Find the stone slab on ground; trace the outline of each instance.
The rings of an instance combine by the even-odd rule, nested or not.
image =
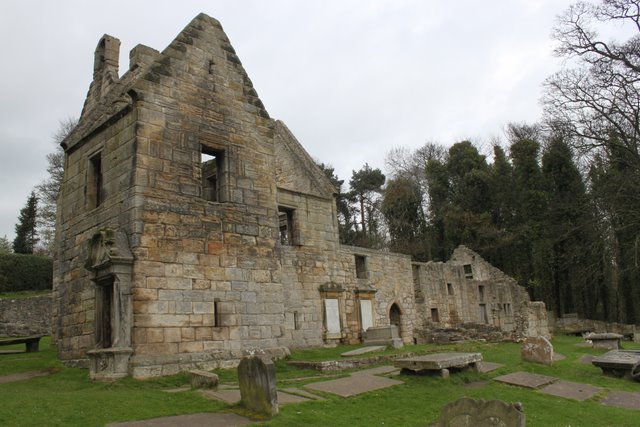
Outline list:
[[[579,358],[578,361],[583,364],[592,364],[593,359],[597,356],[593,355],[587,354],[588,355],[584,355]]]
[[[553,360],[554,362],[561,361],[566,359],[566,356],[560,353],[554,352],[553,356]]]
[[[202,390],[200,391],[204,396],[215,400],[219,400],[231,405],[237,404],[241,399],[241,395],[240,390],[234,390],[229,389],[225,390]],[[311,399],[292,393],[286,393],[281,391],[277,391],[278,404],[302,403]]]
[[[640,410],[640,392],[611,391],[610,391],[607,396],[600,400],[600,403],[604,405],[609,406],[636,410]]]
[[[354,372],[352,375],[381,375],[390,374],[399,371],[399,369],[393,366],[389,365],[382,366],[363,370]]]
[[[558,380],[558,378],[535,374],[520,371],[513,373],[493,378],[494,380],[508,384],[534,389],[550,384]]]
[[[235,390],[208,390],[204,389],[199,391],[201,394],[210,399],[219,400],[231,405],[237,404],[241,399],[241,394],[239,389]]]
[[[228,413],[198,413],[196,414],[182,415],[135,421],[114,423],[108,424],[107,427],[173,427],[178,426],[201,427],[232,427],[248,425],[254,422],[250,419],[236,414]]]
[[[415,371],[428,370],[436,371],[445,369],[454,368],[476,367],[477,363],[482,361],[482,357],[481,353],[447,352],[443,353],[437,353],[395,360],[394,365],[398,368],[406,369]]]
[[[483,361],[478,363],[478,371],[481,373],[487,373],[498,369],[504,366],[504,364],[489,362],[488,362]]]
[[[386,349],[386,346],[366,346],[357,349],[342,353],[341,356],[344,357],[348,357],[360,355],[372,352],[383,351]]]
[[[471,381],[473,382],[464,383],[462,386],[465,388],[480,388],[486,385],[487,383],[487,381]]]
[[[344,397],[348,397],[379,389],[390,387],[394,385],[402,384],[404,382],[379,376],[366,375],[355,375],[334,380],[320,382],[305,385],[304,387],[313,390],[331,393]]]
[[[308,392],[308,391],[297,388],[288,388],[281,390],[289,394],[297,395],[308,398],[308,399],[317,400],[325,400],[324,398],[315,394]]]
[[[181,387],[163,390],[164,392],[169,393],[176,393],[183,392],[191,390],[191,387],[189,386],[181,386]]]
[[[564,381],[558,381],[542,388],[540,392],[551,395],[583,401],[592,397],[602,391],[602,388],[597,387],[587,384]]]
[[[48,370],[42,370],[38,371],[32,371],[1,376],[0,377],[0,384],[4,383],[8,383],[18,381],[28,380],[34,378],[46,376],[50,375],[52,372]]]

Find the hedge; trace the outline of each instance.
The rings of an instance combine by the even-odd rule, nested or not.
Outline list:
[[[10,292],[30,290],[46,290],[52,288],[53,266],[52,258],[36,255],[10,254],[2,254],[0,257],[0,292]]]

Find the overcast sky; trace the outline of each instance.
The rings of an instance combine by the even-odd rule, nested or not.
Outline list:
[[[62,1],[2,0],[0,19],[0,51],[3,57],[0,84],[0,235],[13,239],[15,223],[30,191],[46,176],[46,154],[54,150],[51,136],[57,131],[59,120],[79,115],[92,77],[93,53],[100,37],[105,33],[121,39],[120,73],[127,69],[129,49],[140,43],[162,51],[198,13],[203,12],[220,20],[271,117],[283,120],[313,157],[335,167],[339,177],[346,180],[366,162],[384,170],[384,157],[390,148],[402,146],[416,148],[428,141],[449,145],[464,139],[486,141],[501,134],[507,122],[536,122],[540,117],[539,96],[543,80],[560,67],[560,60],[552,56],[553,43],[549,36],[555,19],[573,0],[459,0],[454,2],[433,0],[317,1],[114,1]]]

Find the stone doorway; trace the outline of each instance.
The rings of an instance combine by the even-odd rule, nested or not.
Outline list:
[[[401,321],[401,316],[402,314],[399,306],[395,303],[394,302],[390,308],[389,313],[390,324],[393,325],[397,325],[399,332],[402,328]]]

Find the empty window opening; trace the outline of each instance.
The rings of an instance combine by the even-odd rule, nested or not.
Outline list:
[[[221,304],[220,300],[216,298],[215,300],[214,298],[214,327],[221,327],[222,325],[222,321]]]
[[[479,295],[479,299],[480,301],[484,301],[485,297],[485,286],[481,285],[478,287]]]
[[[465,278],[469,279],[473,279],[473,275],[472,266],[469,264],[463,265]]]
[[[453,286],[451,283],[447,283],[447,294],[451,296],[454,295],[454,291]]]
[[[418,265],[412,265],[413,282],[415,286],[419,286],[420,284],[420,266]]]
[[[294,245],[295,240],[294,225],[294,210],[292,209],[282,207],[278,207],[278,215],[279,227],[280,243],[283,245]]]
[[[431,318],[432,322],[437,323],[439,322],[439,316],[438,309],[436,308],[432,308],[431,311]]]
[[[505,313],[505,315],[512,315],[512,310],[511,305],[510,303],[506,303],[504,304],[503,305],[503,309]]]
[[[366,256],[356,255],[355,256],[356,277],[359,279],[366,279],[367,277],[366,262]]]
[[[89,160],[89,166],[87,187],[86,191],[87,195],[88,205],[90,209],[100,206],[104,199],[103,182],[103,173],[102,168],[101,153],[99,152],[91,157]]]
[[[488,318],[487,313],[486,304],[480,304],[479,307],[480,324],[481,323],[488,323]]]
[[[219,202],[223,201],[222,186],[223,182],[224,162],[224,152],[222,151],[209,149],[203,147],[201,154],[202,190],[202,196],[206,201]]]
[[[302,322],[300,313],[298,311],[294,311],[293,316],[294,314],[294,326],[295,330],[300,330],[301,328]]]
[[[208,73],[210,74],[214,74],[215,70],[214,65],[215,67],[215,64],[213,60],[210,60],[208,64]]]
[[[112,326],[113,310],[113,292],[114,288],[112,279],[96,286],[96,348],[110,348],[112,345],[112,336],[113,330]]]

